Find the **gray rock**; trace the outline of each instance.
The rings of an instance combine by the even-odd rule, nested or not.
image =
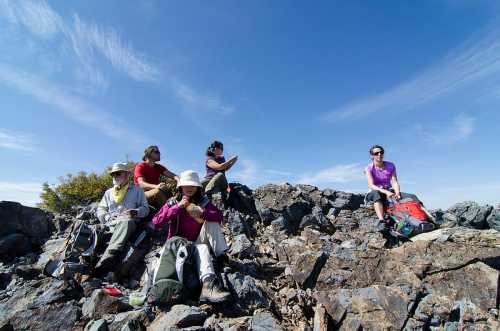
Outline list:
[[[133,331],[144,330],[145,328],[144,324],[148,323],[148,318],[146,313],[142,310],[136,310],[132,311],[124,312],[114,315],[113,320],[109,324],[109,331],[123,331],[128,330]]]
[[[489,227],[490,228],[495,230],[500,231],[500,209],[494,209],[487,218],[486,220]]]
[[[253,245],[250,241],[245,234],[240,234],[235,237],[233,242],[229,250],[229,254],[241,258],[249,257],[249,256],[253,255],[254,251],[254,249]]]
[[[197,325],[201,325],[205,320],[207,316],[206,312],[197,307],[193,307],[185,305],[174,305],[169,312],[161,314],[158,318],[156,318],[148,328],[148,330],[155,331],[167,330],[171,328],[184,328]]]
[[[85,317],[97,319],[101,317],[106,314],[114,314],[132,309],[130,305],[120,300],[119,298],[110,296],[100,289],[96,290],[92,293],[92,296],[85,301],[82,308],[82,312]]]
[[[306,227],[310,227],[314,229],[320,230],[327,233],[333,233],[334,228],[327,217],[323,213],[321,208],[317,206],[312,208],[311,214],[305,215],[302,219],[298,228],[302,229]]]
[[[233,209],[228,212],[230,213],[229,214],[227,220],[230,229],[232,234],[235,235],[244,234],[249,235],[251,232],[250,227],[247,223],[245,215],[244,215],[237,211]]]
[[[53,257],[56,253],[61,252],[65,245],[66,239],[64,238],[59,238],[55,239],[49,240],[42,246],[42,252],[40,255],[36,264],[36,267],[40,269],[41,270],[43,270],[45,266],[51,257]]]
[[[316,253],[308,252],[304,252],[293,263],[291,268],[292,272],[292,276],[299,286],[305,289],[314,287],[319,274],[320,274],[321,270],[328,258],[326,254],[322,252]]]
[[[302,190],[289,184],[275,185],[277,184],[270,184],[257,188],[254,192],[255,201],[257,210],[261,218],[264,222],[268,221],[269,222],[281,216],[285,217],[292,233],[296,231],[303,217],[311,212],[313,205],[313,203],[305,198]]]
[[[264,308],[268,306],[268,301],[260,288],[256,286],[255,280],[251,277],[247,275],[243,275],[237,272],[238,273],[228,274],[227,276],[227,280],[229,288],[234,298],[238,298],[235,301],[237,306],[246,311],[252,311],[258,308]]]
[[[0,239],[0,260],[9,261],[16,257],[24,255],[28,253],[32,250],[31,244],[28,238],[24,234],[18,233],[13,233],[1,238]]]
[[[467,201],[466,202],[458,203],[452,206],[447,212],[457,216],[457,225],[464,226],[479,229],[484,229],[488,227],[487,218],[493,209],[493,206],[481,206],[475,202]]]
[[[38,330],[42,331],[65,330],[72,330],[73,326],[79,319],[81,315],[80,309],[73,300],[65,303],[55,304],[39,307],[41,308],[23,310],[16,313],[8,322],[17,330]]]
[[[100,320],[93,320],[91,321],[85,326],[84,331],[108,331],[107,322],[107,321],[103,319],[98,319]]]
[[[254,314],[250,322],[250,330],[257,331],[266,331],[283,330],[273,314],[267,311],[258,311],[254,313]]]
[[[33,246],[40,246],[49,238],[52,231],[51,216],[50,214],[38,208],[26,207],[16,202],[2,201],[0,203],[0,218],[2,221],[2,227],[0,227],[0,237],[16,233],[25,235]]]
[[[62,281],[50,278],[46,278],[41,280],[32,280],[24,283],[12,281],[9,285],[6,290],[9,294],[5,297],[0,297],[0,321],[7,321],[16,313],[27,310],[32,310],[43,311],[36,309],[45,307],[50,304],[64,302],[74,298],[79,299],[79,291],[70,285]]]
[[[231,189],[227,200],[227,204],[232,208],[244,214],[249,215],[258,215],[256,208],[252,190],[246,186],[238,183],[229,183],[230,189]]]

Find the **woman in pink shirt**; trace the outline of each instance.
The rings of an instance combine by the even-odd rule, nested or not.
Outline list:
[[[222,290],[215,273],[210,253],[211,250],[217,258],[223,259],[228,247],[221,229],[221,223],[223,219],[222,213],[202,193],[202,186],[198,174],[190,170],[182,172],[177,185],[179,190],[177,198],[171,198],[159,211],[152,220],[155,227],[160,227],[168,223],[169,227],[167,239],[176,236],[183,237],[196,244],[196,259],[200,280],[203,286],[199,302],[209,302],[213,303],[225,301],[229,299],[230,294]]]

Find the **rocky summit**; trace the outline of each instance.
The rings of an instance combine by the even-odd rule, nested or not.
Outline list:
[[[229,245],[229,261],[220,276],[232,295],[232,304],[206,306],[190,300],[171,306],[130,305],[129,295],[145,286],[143,276],[146,265],[155,259],[163,241],[162,235],[152,234],[141,258],[133,260],[126,277],[113,285],[121,292],[115,297],[106,292],[106,284],[113,284],[113,280],[90,277],[78,277],[62,280],[46,276],[42,270],[50,257],[61,249],[75,222],[98,223],[95,214],[96,205],[74,206],[72,213],[57,215],[11,202],[0,202],[0,330],[288,330],[500,330],[499,312],[500,246],[500,209],[471,202],[460,202],[446,211],[438,210],[432,211],[440,225],[438,229],[403,241],[384,237],[376,231],[376,216],[370,206],[365,206],[361,195],[304,185],[270,184],[251,190],[242,184],[232,184],[228,197],[213,195],[213,201],[224,213],[224,231]]]

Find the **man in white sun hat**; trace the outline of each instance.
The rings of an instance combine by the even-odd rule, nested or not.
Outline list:
[[[136,229],[136,223],[139,219],[147,216],[149,212],[148,204],[143,189],[132,184],[129,182],[130,172],[126,163],[114,163],[109,172],[113,180],[113,187],[107,190],[104,195],[98,206],[97,212],[97,216],[101,223],[106,225],[107,229],[113,234],[104,253],[96,266],[96,270],[104,271],[111,268],[119,254],[124,248],[128,239]]]

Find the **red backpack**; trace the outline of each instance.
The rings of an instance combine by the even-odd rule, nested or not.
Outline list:
[[[394,221],[394,230],[406,237],[409,237],[421,233],[431,231],[435,228],[434,224],[430,222],[420,203],[410,199],[403,199],[392,204],[387,207],[386,211]]]

